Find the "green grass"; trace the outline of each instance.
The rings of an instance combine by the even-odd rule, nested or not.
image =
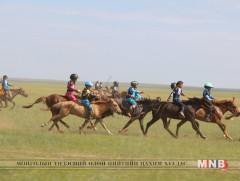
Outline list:
[[[149,129],[148,137],[144,137],[141,132],[137,121],[130,126],[126,135],[117,135],[118,131],[125,125],[128,120],[127,118],[117,115],[108,118],[104,120],[107,126],[116,135],[110,136],[98,124],[98,130],[96,134],[91,130],[86,130],[86,135],[79,135],[78,128],[84,121],[78,117],[70,116],[64,119],[71,127],[69,130],[61,126],[66,134],[60,134],[54,129],[52,133],[48,133],[47,128],[41,128],[40,125],[49,119],[51,115],[49,112],[41,112],[39,109],[46,106],[40,104],[28,110],[20,108],[22,106],[32,102],[39,97],[49,95],[53,93],[64,94],[65,90],[65,83],[49,83],[17,82],[14,85],[21,85],[29,94],[29,98],[19,97],[16,98],[16,108],[12,111],[2,108],[0,122],[0,160],[7,159],[13,160],[24,159],[116,159],[130,158],[129,159],[202,159],[239,159],[240,151],[239,133],[240,125],[240,119],[225,121],[229,135],[233,137],[235,141],[229,141],[222,138],[222,133],[217,125],[208,123],[200,122],[202,132],[209,139],[205,141],[195,137],[195,133],[191,127],[190,123],[186,123],[180,130],[180,138],[176,140],[171,137],[163,128],[161,119]],[[224,172],[209,170],[102,170],[93,170],[89,169],[79,170],[67,169],[69,170],[59,170],[55,169],[43,170],[29,169],[31,170],[0,170],[1,180],[154,180],[206,180],[208,177],[212,180],[239,180],[239,170]],[[164,101],[168,96],[170,90],[153,87],[144,87],[143,91],[153,98],[160,96]],[[214,92],[215,97],[220,99],[227,98],[236,97],[237,104],[240,105],[240,101],[239,92]],[[184,90],[188,96],[201,96],[201,90]],[[179,121],[173,120],[170,127],[171,130],[175,131],[176,125]],[[150,113],[145,120],[145,124],[152,118]],[[125,86],[122,90],[126,90]]]

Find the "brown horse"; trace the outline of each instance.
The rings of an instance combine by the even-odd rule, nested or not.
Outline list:
[[[27,109],[32,108],[35,104],[42,103],[46,104],[48,108],[50,108],[54,105],[60,102],[62,102],[69,101],[67,97],[62,95],[55,94],[51,94],[53,95],[50,95],[46,97],[43,97],[45,96],[39,98],[33,103],[27,106],[22,106],[22,107]],[[66,128],[70,128],[70,126],[66,123],[64,121],[60,120],[60,121]],[[60,132],[62,132],[59,127],[58,124],[54,124],[53,124],[51,128],[48,130],[52,131],[51,130],[53,127],[55,125]],[[53,116],[53,113],[51,110],[52,114]]]
[[[167,119],[169,118],[176,119],[180,119],[186,122],[186,121],[190,121],[192,125],[192,128],[202,137],[200,138],[206,139],[206,137],[202,135],[202,134],[199,129],[197,123],[195,119],[195,112],[199,110],[201,107],[201,99],[196,98],[192,98],[187,101],[183,101],[186,106],[185,105],[185,110],[184,115],[185,113],[185,118],[183,119],[179,117],[179,107],[172,103],[168,102],[162,103],[159,107],[158,109],[155,109],[151,112],[153,113],[153,117],[151,121],[148,123],[147,124],[145,132],[145,135],[147,135],[148,130],[150,126],[160,119],[162,119],[164,126],[164,127],[174,138],[178,138],[170,131],[169,126]]]
[[[5,102],[5,108],[9,107],[8,106],[8,102],[11,102],[13,105],[10,110],[12,110],[15,106],[15,102],[13,101],[16,96],[19,95],[26,97],[29,95],[21,88],[19,89],[10,89],[10,91],[11,97],[9,97],[5,95],[0,95],[0,103],[2,108],[3,106],[2,101]]]
[[[42,126],[43,127],[47,125],[52,121],[57,123],[59,121],[70,114],[78,116],[86,119],[88,110],[82,105],[71,101],[66,101],[68,102],[61,102],[57,104],[56,104],[50,108],[53,114],[52,118],[46,123],[43,123]],[[118,105],[113,99],[109,99],[108,101],[102,101],[96,102],[92,104],[93,109],[93,113],[92,118],[95,119],[100,119],[100,123],[101,122],[101,118],[102,114],[103,114],[110,109],[118,113],[122,113],[122,112]],[[85,120],[85,121],[81,127],[79,129],[81,134],[82,133],[85,126],[88,122],[88,120]],[[94,128],[95,128],[93,124],[91,123]]]
[[[197,111],[196,112],[196,119],[202,121],[204,121],[210,123],[215,123],[219,126],[223,133],[223,136],[228,139],[233,140],[227,133],[226,128],[226,126],[221,120],[224,114],[229,111],[230,112],[233,114],[238,114],[239,112],[237,105],[235,103],[235,98],[231,99],[233,100],[214,100],[213,103],[215,105],[215,109],[218,111],[212,115],[211,118],[211,122],[206,121],[206,109],[202,108],[201,108]],[[179,124],[178,122],[176,133],[176,136],[178,136],[179,130],[182,125],[186,122],[186,120],[182,120]],[[170,125],[170,120],[169,123]]]
[[[48,108],[50,108],[54,105],[58,103],[63,102],[69,101],[69,99],[65,96],[57,94],[53,94],[46,97],[41,97],[36,100],[31,104],[27,106],[22,106],[22,107],[27,109],[32,108],[35,104],[42,103],[46,104]],[[52,130],[55,125],[56,127],[60,133],[63,133],[63,131],[62,131],[57,123],[58,122],[54,122],[50,128],[49,129],[50,132]],[[58,120],[67,128],[71,128],[70,127],[67,123],[62,120]],[[103,122],[100,122],[104,129],[108,131],[111,135],[112,134],[107,128]],[[97,99],[106,100],[106,97],[102,96],[98,96]],[[50,109],[52,113],[53,116],[53,113],[51,109]],[[103,114],[106,115],[106,113]],[[99,121],[100,120],[96,121],[99,122]],[[113,114],[112,112],[111,115]]]

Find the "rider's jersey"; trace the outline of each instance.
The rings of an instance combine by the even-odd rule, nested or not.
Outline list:
[[[73,92],[78,90],[75,88],[75,83],[71,80],[70,80],[67,85],[67,92]]]
[[[175,88],[174,88],[172,96],[174,101],[174,99],[180,99],[180,97],[182,93],[182,89],[178,87],[177,87]]]
[[[207,100],[211,101],[215,98],[211,95],[211,92],[207,89],[206,88],[203,92],[203,98]]]
[[[6,92],[10,89],[7,87],[12,86],[7,80],[3,80],[2,83],[2,87],[5,92]]]
[[[143,97],[139,94],[141,93],[136,89],[132,87],[131,86],[128,90],[128,92],[127,97],[130,98],[136,99],[140,99]]]

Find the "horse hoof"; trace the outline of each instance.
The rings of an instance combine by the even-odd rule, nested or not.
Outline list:
[[[45,125],[44,122],[41,126],[42,127],[46,126]]]
[[[207,140],[207,137],[203,136],[202,138],[205,140]]]

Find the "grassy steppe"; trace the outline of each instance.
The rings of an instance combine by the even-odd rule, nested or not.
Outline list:
[[[81,136],[78,132],[78,127],[82,124],[83,120],[72,115],[64,119],[72,127],[68,130],[61,126],[66,134],[60,134],[54,129],[53,133],[49,133],[46,128],[40,128],[41,123],[47,121],[50,117],[50,113],[46,112],[42,112],[38,109],[46,106],[42,104],[37,105],[30,110],[22,109],[21,106],[32,102],[39,97],[49,95],[53,93],[64,94],[66,85],[62,82],[23,82],[19,81],[14,84],[21,86],[29,93],[29,98],[19,97],[16,98],[16,107],[12,112],[7,109],[2,109],[0,113],[0,160],[7,159],[15,160],[20,159],[75,159],[88,158],[93,159],[98,158],[102,159],[129,158],[174,159],[239,159],[240,151],[239,133],[240,127],[240,119],[225,121],[229,135],[233,137],[235,141],[228,141],[222,138],[222,133],[217,125],[208,123],[200,122],[202,133],[208,137],[207,142],[195,137],[195,133],[191,127],[190,123],[185,124],[180,131],[180,138],[176,140],[171,137],[163,128],[161,120],[150,128],[148,137],[144,137],[141,132],[138,122],[133,123],[129,128],[126,135],[117,135],[117,133],[126,123],[128,119],[118,115],[105,119],[106,126],[116,135],[112,136],[108,135],[99,124],[97,134],[90,130],[86,130],[87,135]],[[83,170],[37,170],[32,169],[28,170],[0,170],[1,180],[204,180],[208,179],[213,180],[240,180],[239,170],[231,170],[227,172],[223,172],[210,170],[93,170],[89,169]],[[170,90],[148,85],[141,89],[153,98],[159,96],[166,100]],[[229,92],[214,91],[215,97],[221,99],[235,97],[238,105],[240,105],[240,95],[237,91]],[[189,96],[201,97],[201,90],[195,90],[185,89],[185,93]],[[171,129],[175,130],[178,121],[174,120],[171,125]],[[145,124],[152,118],[150,113],[145,120]],[[122,87],[123,91],[128,87]]]

